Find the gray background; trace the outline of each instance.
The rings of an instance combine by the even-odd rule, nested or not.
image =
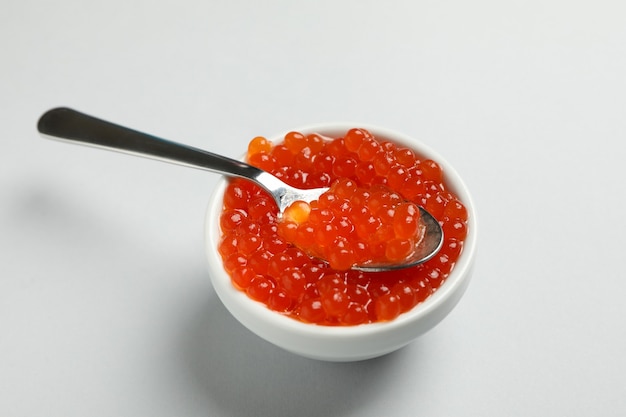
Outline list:
[[[0,415],[5,416],[466,416],[623,416],[626,412],[626,310],[623,260],[625,227],[624,140],[626,133],[626,9],[620,1],[316,1],[59,1],[4,0],[0,17],[0,130]],[[247,331],[226,312],[210,286],[203,249],[203,212],[218,175],[41,139],[35,131],[36,120],[46,109],[63,104],[135,128],[232,156],[240,155],[251,138],[314,123],[340,121],[380,125],[415,136],[445,156],[466,179],[479,213],[479,252],[473,280],[462,302],[438,327],[404,349],[377,360],[337,365],[300,358],[275,348]]]

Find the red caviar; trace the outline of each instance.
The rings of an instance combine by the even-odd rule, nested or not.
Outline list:
[[[323,325],[352,325],[391,320],[422,302],[444,282],[461,253],[467,230],[468,210],[447,187],[441,167],[434,161],[423,158],[411,150],[377,138],[365,129],[350,129],[343,137],[328,139],[316,134],[288,133],[281,144],[273,144],[263,137],[257,137],[250,141],[247,158],[250,163],[270,172],[293,186],[303,188],[331,187],[329,192],[310,204],[297,201],[279,221],[277,207],[266,192],[251,182],[241,179],[230,180],[224,196],[224,207],[220,220],[222,232],[219,251],[234,286],[275,311],[301,321]],[[351,265],[368,260],[392,260],[405,258],[416,242],[412,239],[419,230],[419,205],[424,207],[438,219],[444,230],[444,244],[437,256],[425,263],[408,269],[385,272],[362,272],[349,269]],[[330,260],[328,265],[308,253]]]
[[[369,187],[358,187],[356,181],[348,178],[340,178],[332,184],[329,190],[310,204],[302,201],[296,201],[286,209],[278,226],[279,233],[308,254],[329,261],[330,267],[337,270],[346,270],[356,264],[363,265],[367,263],[385,264],[402,262],[411,254],[422,239],[424,230],[420,223],[420,209],[415,203],[406,201],[397,193],[380,184]],[[225,213],[226,221],[231,218]],[[302,234],[297,233],[302,230]]]

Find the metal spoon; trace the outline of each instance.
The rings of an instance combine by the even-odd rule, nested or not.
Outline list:
[[[256,183],[268,191],[275,200],[281,214],[293,201],[302,200],[309,203],[317,198],[329,188],[301,189],[295,188],[283,182],[271,174],[243,162],[196,148],[166,140],[121,126],[66,108],[55,108],[42,115],[37,126],[40,133],[52,138],[135,155],[233,176],[243,177]],[[422,263],[433,257],[441,247],[443,239],[443,233],[439,222],[429,213],[421,207],[421,220],[425,227],[424,238],[411,257],[401,264],[374,264],[356,265],[352,268],[363,271],[381,271],[406,268]]]

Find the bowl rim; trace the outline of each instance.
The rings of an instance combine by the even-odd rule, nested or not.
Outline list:
[[[223,268],[222,260],[217,250],[217,246],[221,232],[218,220],[222,207],[222,197],[228,181],[227,177],[220,178],[210,198],[205,219],[205,249],[209,260],[210,278],[219,297],[232,314],[239,318],[232,308],[241,308],[247,313],[293,334],[312,337],[349,339],[396,331],[408,327],[430,315],[449,300],[457,291],[459,286],[467,285],[475,256],[477,235],[477,221],[474,203],[465,183],[454,167],[436,151],[420,140],[397,131],[370,124],[342,122],[309,125],[288,130],[267,138],[273,142],[281,141],[289,131],[297,131],[305,134],[316,133],[326,136],[344,135],[350,128],[357,127],[369,130],[375,137],[389,140],[413,150],[421,156],[434,160],[442,166],[447,186],[455,193],[468,209],[468,233],[464,243],[463,251],[450,274],[438,289],[425,300],[410,310],[390,321],[362,324],[351,326],[329,326],[306,323],[271,310],[264,304],[251,299],[245,293],[233,287],[230,277]]]

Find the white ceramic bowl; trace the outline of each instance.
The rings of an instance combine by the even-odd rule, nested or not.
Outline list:
[[[353,326],[330,327],[303,323],[270,310],[264,305],[251,299],[244,293],[234,288],[228,274],[224,271],[221,258],[217,249],[220,236],[219,221],[227,179],[221,179],[211,197],[206,215],[205,237],[210,276],[217,294],[230,313],[247,328],[264,339],[286,350],[305,357],[329,361],[354,361],[372,358],[392,352],[406,345],[435,326],[455,307],[467,288],[470,278],[476,250],[477,227],[475,208],[466,186],[454,168],[442,157],[422,142],[400,133],[374,126],[347,124],[329,124],[292,129],[304,133],[315,132],[332,137],[344,135],[352,126],[366,128],[379,139],[387,139],[412,149],[418,153],[439,163],[443,168],[446,181],[449,187],[467,207],[469,216],[468,232],[463,251],[450,275],[430,297],[393,321]],[[283,141],[284,134],[271,139],[277,142]]]

